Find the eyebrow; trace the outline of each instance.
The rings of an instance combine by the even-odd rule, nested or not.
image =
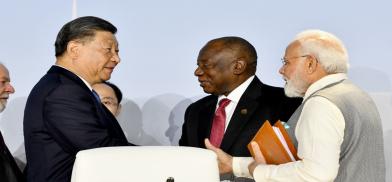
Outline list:
[[[102,100],[104,99],[115,100],[115,98],[111,97],[103,97]]]
[[[5,76],[1,76],[3,77],[0,77],[0,80],[2,80],[10,82],[10,78]]]

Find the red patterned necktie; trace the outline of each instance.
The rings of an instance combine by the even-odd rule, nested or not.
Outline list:
[[[216,110],[215,115],[213,121],[210,137],[210,141],[214,146],[219,147],[220,147],[224,135],[225,127],[226,115],[225,108],[230,102],[230,100],[226,98],[223,98],[219,103],[218,109]]]

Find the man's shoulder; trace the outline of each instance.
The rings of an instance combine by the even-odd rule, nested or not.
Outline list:
[[[268,85],[260,82],[255,84],[258,89],[253,90],[253,91],[257,90],[260,94],[258,98],[259,102],[264,103],[271,103],[278,104],[289,105],[289,107],[297,107],[301,104],[302,100],[302,98],[291,98],[286,96],[284,90],[284,88],[275,86]]]
[[[218,97],[214,95],[210,95],[206,96],[196,101],[192,104],[190,105],[203,105],[208,104],[212,102],[217,101],[217,99]]]
[[[198,109],[203,108],[216,102],[218,97],[214,95],[209,95],[207,96],[206,96],[200,99],[189,105],[187,109],[190,110]]]
[[[268,94],[284,95],[284,88],[270,85],[262,83],[261,83],[260,87],[262,88],[262,91]]]
[[[35,99],[44,98],[48,97],[54,94],[67,95],[74,95],[75,97],[75,93],[79,93],[83,90],[85,90],[82,85],[64,75],[57,73],[47,73],[41,78],[33,88],[30,93],[29,98],[29,100],[33,98]]]
[[[29,98],[34,97],[34,98],[38,96],[39,95],[46,95],[59,86],[61,82],[60,81],[59,75],[49,74],[45,74],[34,86],[31,91],[29,95]]]
[[[256,77],[251,83],[245,91],[241,99],[249,100],[250,99],[259,99],[264,100],[269,98],[270,99],[276,99],[285,98],[284,89],[280,87],[273,86],[266,84],[263,83]]]

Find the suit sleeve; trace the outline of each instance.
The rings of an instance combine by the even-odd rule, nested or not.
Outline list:
[[[295,111],[301,104],[302,100],[302,98],[289,98],[285,96],[284,97],[281,108],[281,120],[285,121],[286,123],[290,118],[291,116]]]
[[[181,137],[179,141],[179,145],[182,146],[189,146],[188,139],[188,133],[187,129],[189,124],[189,117],[190,107],[192,106],[189,106],[186,110],[184,116],[184,122],[182,128],[182,132]]]
[[[44,115],[45,125],[53,137],[61,146],[64,150],[71,153],[75,153],[80,150],[106,146],[114,146],[127,145],[124,140],[116,136],[112,133],[99,121],[98,112],[91,97],[80,88],[73,86],[64,86],[56,89],[46,98],[44,108]]]

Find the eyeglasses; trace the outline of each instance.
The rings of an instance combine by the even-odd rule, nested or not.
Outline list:
[[[281,58],[283,66],[284,65],[285,66],[289,64],[289,60],[296,59],[304,57],[308,57],[310,55],[303,55],[294,57],[287,58],[285,57]]]

